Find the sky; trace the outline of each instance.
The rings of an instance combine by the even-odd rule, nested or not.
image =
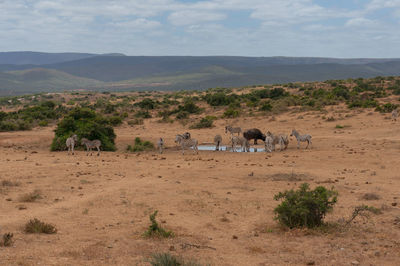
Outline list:
[[[194,56],[213,55],[256,56],[304,56],[354,58],[400,58],[400,0],[201,0],[9,0],[0,0],[0,51],[84,52],[95,53],[123,53],[127,55],[190,55]]]

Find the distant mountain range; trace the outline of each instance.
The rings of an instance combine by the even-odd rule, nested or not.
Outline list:
[[[232,87],[259,84],[282,83],[301,81],[311,81],[365,77],[400,75],[400,59],[347,59],[304,57],[255,57],[209,56],[200,57],[184,56],[126,56],[122,54],[54,53],[22,52],[1,52],[0,57],[0,95],[12,95],[16,94],[80,89],[99,90],[148,90],[205,89],[212,87]]]

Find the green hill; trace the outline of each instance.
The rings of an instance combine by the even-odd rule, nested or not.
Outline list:
[[[75,89],[92,88],[98,86],[102,86],[103,82],[91,79],[81,77],[77,77],[57,70],[38,68],[20,71],[0,72],[0,95],[7,95],[25,93],[31,93],[53,91],[58,91]]]

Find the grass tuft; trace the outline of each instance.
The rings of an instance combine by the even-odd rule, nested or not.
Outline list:
[[[26,223],[24,230],[27,233],[39,233],[50,234],[54,234],[58,231],[57,230],[54,225],[43,222],[36,218],[32,219]]]

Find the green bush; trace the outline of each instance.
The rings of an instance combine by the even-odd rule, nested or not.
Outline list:
[[[138,106],[142,109],[148,110],[153,109],[157,106],[158,102],[156,102],[153,100],[149,98],[144,98],[142,101],[134,104],[136,106]]]
[[[41,127],[45,127],[48,126],[48,121],[44,120],[40,121],[38,125]]]
[[[187,111],[181,111],[176,114],[176,119],[180,120],[189,118],[189,114],[190,115]]]
[[[237,110],[239,109],[229,107],[224,113],[223,116],[225,118],[235,118],[240,116],[240,110]]]
[[[130,145],[127,146],[127,151],[133,152],[137,152],[144,151],[152,150],[154,149],[154,145],[152,142],[148,141],[143,141],[138,137],[136,137],[134,142],[134,146],[133,147]]]
[[[78,135],[78,139],[85,138],[92,140],[97,139],[101,141],[101,149],[107,151],[116,151],[114,140],[115,141],[116,136],[112,127],[108,119],[90,109],[77,107],[69,113],[59,122],[55,131],[55,136],[51,145],[51,150],[54,151],[66,150],[66,139],[74,134]]]
[[[122,124],[123,120],[121,117],[117,116],[113,116],[109,118],[109,121],[112,126],[117,126]]]
[[[199,121],[199,122],[189,127],[192,129],[194,129],[209,128],[213,127],[213,122],[215,118],[216,117],[207,116],[203,118]]]
[[[297,191],[291,190],[280,193],[274,196],[275,201],[282,200],[281,204],[276,207],[274,211],[276,215],[275,219],[279,221],[282,225],[288,226],[290,228],[305,226],[311,228],[322,225],[326,213],[332,210],[334,205],[337,201],[337,192],[333,190],[329,190],[322,186],[318,186],[314,190],[310,190],[309,185],[304,182]]]
[[[132,126],[135,125],[143,125],[144,123],[143,119],[139,118],[135,118],[137,119],[133,119],[128,121],[128,125]]]
[[[262,104],[259,109],[261,111],[272,111],[272,106],[270,102],[266,102],[262,103]]]
[[[173,232],[169,231],[166,230],[159,225],[156,220],[156,216],[158,212],[159,211],[155,210],[154,213],[149,216],[149,217],[151,224],[148,229],[148,230],[145,231],[144,236],[147,237],[162,237],[166,238],[171,237],[173,236]]]
[[[382,113],[390,113],[398,107],[398,105],[389,103],[385,103],[387,104],[377,106],[376,109],[376,111],[378,111]]]
[[[137,112],[136,112],[134,116],[137,118],[144,118],[142,119],[152,118],[151,114],[147,111],[139,111]]]

